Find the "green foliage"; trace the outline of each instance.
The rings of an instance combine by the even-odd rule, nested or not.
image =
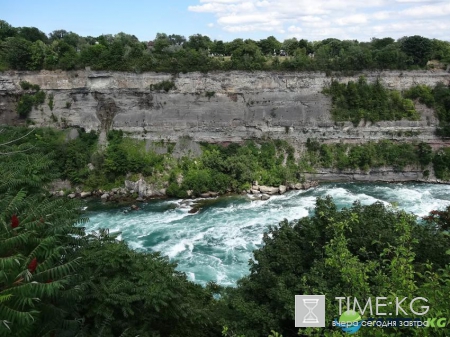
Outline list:
[[[163,81],[155,84],[151,84],[150,86],[150,90],[153,91],[158,91],[163,90],[166,92],[170,91],[171,90],[176,90],[176,87],[174,82],[173,81],[165,80]]]
[[[0,335],[24,337],[47,336],[58,331],[75,332],[79,324],[69,314],[77,298],[77,289],[74,283],[79,261],[73,253],[80,243],[78,239],[83,233],[83,229],[74,226],[79,220],[79,206],[77,202],[60,199],[45,199],[43,186],[54,177],[52,173],[53,164],[49,158],[40,154],[26,154],[23,150],[30,149],[30,132],[20,139],[6,129],[5,133],[9,143],[2,146],[4,151],[0,165],[1,172],[0,181],[0,299]]]
[[[205,96],[209,99],[215,96],[215,91],[207,91],[206,93],[205,91]]]
[[[115,240],[116,235],[110,235],[107,230],[102,230],[98,233],[93,233],[86,238],[88,244],[81,250],[82,264],[82,278],[87,281],[83,286],[85,301],[79,301],[78,308],[80,314],[85,318],[83,330],[88,335],[118,336],[122,333],[132,336],[207,336],[214,332],[208,308],[213,304],[213,297],[199,285],[189,282],[184,274],[175,270],[176,265],[168,262],[167,258],[163,257],[158,253],[148,253],[132,251],[124,242]]]
[[[415,35],[416,36],[405,37],[401,39],[400,44],[402,51],[408,56],[412,59],[412,64],[424,67],[432,54],[433,50],[433,45],[430,39]]]
[[[33,95],[24,94],[20,99],[17,106],[17,112],[21,118],[27,118],[30,113],[32,110],[34,104],[34,100]]]
[[[429,107],[433,107],[435,103],[434,97],[432,91],[432,90],[429,86],[423,85],[417,85],[413,87],[412,87],[405,92],[405,97],[413,99],[419,99],[420,102],[428,106]]]
[[[366,171],[373,167],[390,166],[400,170],[409,165],[416,166],[420,164],[422,168],[431,163],[433,154],[430,146],[424,143],[419,143],[417,146],[410,143],[395,143],[387,140],[376,142],[369,142],[361,145],[341,144],[318,144],[320,142],[308,140],[307,145],[308,155],[303,159],[308,161],[310,166],[317,167],[334,167],[341,170],[346,169],[360,169]]]
[[[442,148],[436,152],[433,158],[433,163],[435,174],[438,179],[446,180],[450,180],[450,148]]]
[[[439,312],[438,316],[446,317],[449,312],[444,301],[433,293],[433,286],[438,286],[444,293],[449,287],[445,283],[450,275],[448,269],[444,272],[439,268],[445,268],[450,261],[449,257],[436,251],[446,251],[450,246],[445,233],[432,223],[425,225],[417,223],[415,217],[404,212],[389,209],[378,202],[367,207],[356,203],[349,209],[338,210],[330,197],[317,200],[313,216],[289,223],[284,221],[264,235],[264,245],[254,252],[254,260],[250,261],[250,275],[240,280],[237,288],[224,289],[217,309],[222,315],[221,324],[235,335],[262,336],[272,329],[286,336],[305,335],[332,335],[336,330],[330,326],[320,329],[294,329],[294,296],[300,294],[326,294],[328,300],[343,296],[350,296],[362,299],[384,295],[389,299],[422,296],[429,299],[433,313],[429,312],[430,317]],[[337,301],[327,300],[327,320],[339,316]],[[400,327],[384,330],[389,334],[404,335]],[[380,331],[367,329],[363,333],[368,336],[375,336]]]
[[[146,152],[143,143],[123,137],[123,131],[112,131],[107,135],[112,154],[95,153],[96,135],[80,130],[79,138],[66,142],[64,133],[49,129],[5,128],[0,132],[2,151],[0,183],[0,336],[28,337],[67,336],[220,336],[262,336],[333,335],[339,332],[329,326],[321,329],[295,329],[294,324],[294,294],[326,294],[328,299],[340,296],[355,296],[362,299],[384,295],[389,299],[420,296],[429,299],[430,308],[429,317],[449,317],[448,296],[450,289],[450,262],[448,232],[450,225],[450,208],[434,211],[420,222],[412,215],[377,203],[366,207],[356,202],[348,209],[339,210],[331,198],[317,199],[313,215],[290,223],[284,221],[264,234],[263,243],[250,262],[250,275],[241,279],[236,288],[224,288],[211,284],[204,288],[187,280],[186,275],[176,270],[176,265],[160,254],[134,251],[105,229],[85,236],[79,212],[80,203],[62,198],[47,198],[42,187],[63,173],[77,175],[77,168],[84,168],[88,159],[96,165],[95,176],[90,174],[87,180],[106,176],[102,161],[121,150],[129,166],[142,169],[136,161],[144,161],[158,172],[169,170],[169,189],[175,196],[189,188],[197,192],[248,185],[255,177],[267,185],[286,178],[296,169],[293,147],[282,141],[248,142],[242,146],[231,144],[226,147],[204,143],[202,156],[194,159],[184,157],[178,161]],[[361,166],[383,162],[401,166],[413,161],[426,166],[433,157],[436,172],[450,173],[450,151],[443,149],[433,156],[429,145],[423,144],[368,143],[365,148],[322,144],[310,139],[307,143],[307,154],[318,158],[317,163],[334,165],[342,154],[341,165]],[[335,318],[338,312],[337,302],[327,301],[327,318]],[[382,330],[388,335],[407,335],[411,332],[397,327]],[[368,329],[363,333],[368,336],[376,335],[380,330]],[[180,175],[185,177],[180,187],[176,181]],[[382,156],[381,149],[392,154]]]
[[[38,108],[38,106],[45,102],[46,94],[45,92],[41,91],[39,85],[34,85],[26,81],[20,81],[20,85],[23,90],[31,90],[36,91],[32,94],[23,94],[20,98],[18,102],[16,110],[21,118],[27,118],[32,111],[33,107]]]
[[[39,85],[35,85],[30,83],[26,81],[21,81],[19,84],[23,90],[32,90],[39,91],[40,89]]]
[[[373,39],[369,42],[361,42],[354,40],[340,40],[331,38],[320,41],[298,40],[294,38],[281,41],[272,36],[257,41],[239,38],[229,42],[218,40],[211,41],[210,37],[199,34],[193,34],[188,38],[175,34],[157,33],[153,41],[139,41],[135,36],[123,33],[103,35],[96,37],[85,37],[63,30],[57,30],[49,34],[49,38],[36,27],[13,27],[4,21],[0,22],[0,32],[0,68],[25,70],[58,69],[68,70],[79,69],[88,66],[96,70],[105,70],[128,71],[139,73],[146,71],[181,73],[196,71],[206,72],[217,70],[248,70],[323,71],[330,74],[334,72],[350,72],[371,69],[416,69],[425,68],[429,59],[450,63],[450,44],[446,41],[432,40],[419,36],[404,37],[396,41],[391,38]],[[288,56],[274,57],[274,53],[279,55],[281,48],[287,52]]]
[[[361,77],[357,83],[351,81],[346,84],[333,80],[328,88],[324,88],[324,93],[330,95],[332,98],[333,105],[331,113],[335,121],[352,121],[355,126],[362,120],[374,122],[384,120],[399,120],[403,118],[411,120],[417,120],[421,118],[416,111],[413,103],[411,100],[403,98],[399,92],[386,89],[378,80],[373,84],[368,84],[365,78]]]
[[[51,92],[48,96],[48,105],[51,111],[53,111],[54,105],[54,100],[53,102],[54,96]]]

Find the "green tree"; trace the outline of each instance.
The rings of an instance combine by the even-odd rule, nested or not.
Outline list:
[[[79,222],[79,203],[63,199],[48,199],[44,197],[43,186],[53,178],[52,169],[53,165],[49,157],[38,153],[26,155],[26,150],[32,148],[29,143],[30,132],[23,137],[17,138],[7,137],[12,134],[5,129],[3,137],[9,140],[2,144],[2,154],[0,184],[0,298],[0,335],[23,337],[47,336],[61,331],[76,333],[79,324],[71,316],[73,305],[77,298],[76,275],[78,260],[74,254],[75,249],[80,245],[79,239],[83,232],[82,228],[74,227]],[[25,139],[26,143],[21,143],[20,139]]]
[[[208,336],[216,330],[210,318],[209,309],[213,301],[212,295],[206,291],[199,285],[189,282],[184,274],[175,270],[176,265],[168,262],[167,258],[163,257],[158,253],[146,253],[133,251],[123,242],[115,240],[117,235],[110,235],[107,230],[102,230],[87,237],[87,244],[81,252],[83,278],[88,281],[84,286],[84,300],[78,303],[78,309],[80,314],[85,317],[83,329],[86,336],[117,336],[121,335],[132,336]]]
[[[399,40],[400,45],[403,52],[412,59],[412,64],[422,67],[426,65],[432,54],[432,47],[433,49],[432,41],[429,39],[421,36],[415,35],[416,36],[405,37]]]

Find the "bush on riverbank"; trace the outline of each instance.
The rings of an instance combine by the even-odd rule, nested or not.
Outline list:
[[[428,144],[424,143],[415,144],[409,143],[397,143],[387,140],[356,145],[348,144],[321,144],[317,141],[308,139],[306,146],[307,150],[306,160],[308,165],[315,167],[336,168],[341,170],[348,169],[359,169],[367,172],[371,168],[387,166],[391,166],[400,171],[407,166],[420,166],[424,168],[431,163],[433,155],[431,148]]]
[[[409,166],[425,168],[432,162],[438,179],[449,179],[450,162],[447,158],[447,150],[442,149],[433,153],[430,146],[424,143],[397,143],[387,140],[362,144],[324,144],[312,139],[306,142],[306,151],[296,158],[294,148],[285,141],[277,140],[269,140],[258,142],[250,141],[243,144],[232,144],[225,146],[214,144],[201,144],[202,150],[198,157],[185,155],[177,159],[172,157],[173,144],[163,143],[159,145],[168,150],[166,154],[157,154],[145,141],[125,137],[123,131],[111,131],[108,135],[109,145],[106,150],[100,150],[97,143],[99,137],[93,132],[87,133],[80,129],[78,138],[69,140],[66,132],[45,128],[37,128],[28,137],[17,141],[14,145],[23,146],[33,138],[33,152],[53,156],[55,160],[54,170],[56,178],[69,179],[74,185],[81,185],[90,190],[110,190],[115,187],[123,186],[125,179],[137,180],[139,176],[143,176],[147,182],[154,184],[160,189],[165,188],[168,196],[183,198],[187,196],[186,191],[191,190],[196,195],[210,191],[222,193],[229,191],[237,192],[249,189],[253,181],[258,181],[260,185],[275,186],[301,182],[303,178],[300,172],[314,172],[316,168],[354,169],[368,170],[373,167],[391,166],[400,171]],[[13,137],[19,138],[30,131],[25,128],[5,127],[4,132],[0,134],[0,141]]]
[[[422,318],[410,311],[405,315],[395,311],[395,299],[422,297],[426,298],[430,307],[426,317],[449,317],[450,313],[445,295],[450,291],[450,257],[448,250],[450,246],[445,228],[449,225],[437,227],[432,217],[427,224],[419,224],[413,215],[386,207],[380,203],[362,207],[357,201],[350,209],[339,210],[329,197],[317,200],[314,215],[289,223],[285,220],[264,235],[264,245],[254,252],[254,260],[250,261],[250,275],[241,279],[236,288],[227,288],[222,290],[217,313],[223,317],[222,322],[237,335],[254,336],[265,336],[269,330],[274,330],[285,336],[335,336],[339,328],[331,327],[331,320],[339,317],[339,306],[336,297],[352,297],[351,306],[355,296],[363,306],[368,298],[387,296],[385,311],[391,317]],[[302,294],[325,294],[327,327],[318,329],[294,328],[294,296]],[[408,335],[410,328],[398,327],[383,329],[383,335]],[[365,336],[380,336],[380,328],[363,327]],[[386,317],[376,315],[374,306],[372,315],[366,311],[362,319]],[[445,331],[437,329],[427,333],[434,336],[445,336]],[[450,219],[446,213],[444,219]]]

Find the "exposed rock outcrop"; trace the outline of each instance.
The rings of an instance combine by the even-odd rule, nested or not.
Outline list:
[[[417,134],[416,139],[439,145],[441,141],[433,135],[437,121],[432,111],[421,108],[422,117],[420,121],[401,121],[369,123],[355,127],[350,123],[333,123],[330,112],[331,106],[330,98],[322,94],[322,89],[333,80],[322,73],[268,72],[216,72],[207,74],[193,73],[174,75],[155,73],[134,74],[130,73],[78,71],[68,72],[54,71],[28,72],[8,71],[0,74],[0,124],[25,123],[17,117],[16,108],[18,97],[22,92],[19,82],[24,81],[39,85],[43,91],[54,96],[53,111],[46,103],[31,112],[29,119],[38,126],[66,127],[79,126],[89,130],[101,131],[101,140],[105,141],[106,131],[112,128],[121,129],[137,137],[155,141],[166,140],[175,141],[188,135],[193,142],[240,142],[244,140],[267,137],[287,139],[292,143],[301,144],[308,138],[319,138],[329,142],[341,141],[358,142],[381,139],[412,139],[399,133],[412,130]],[[450,73],[443,71],[413,71],[408,72],[392,71],[388,72],[364,72],[369,83],[378,79],[389,88],[402,90],[416,84],[434,85],[438,82],[450,83]],[[174,81],[176,89],[168,92],[150,90],[150,86],[164,80]],[[361,74],[353,76],[344,76],[335,78],[341,82],[356,81]],[[214,97],[207,97],[206,92],[214,92]],[[197,150],[194,145],[189,147],[193,153]]]

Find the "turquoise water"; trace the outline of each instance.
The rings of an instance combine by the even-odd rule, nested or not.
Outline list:
[[[142,205],[141,210],[124,213],[128,208],[109,205],[103,207],[98,203],[87,204],[86,214],[91,220],[86,226],[87,231],[96,230],[100,228],[109,228],[111,232],[122,231],[120,238],[126,241],[132,248],[149,251],[160,251],[174,261],[178,261],[178,269],[185,272],[190,279],[201,284],[213,281],[223,285],[235,285],[237,280],[248,273],[248,262],[252,257],[252,251],[261,246],[263,234],[271,225],[275,225],[284,219],[292,220],[307,216],[312,212],[317,197],[332,196],[339,207],[349,206],[358,199],[365,205],[379,201],[389,205],[394,202],[402,209],[420,216],[426,215],[429,211],[450,205],[450,185],[416,184],[374,184],[337,183],[321,185],[317,188],[306,191],[294,191],[278,196],[273,196],[269,201],[251,201],[248,196],[234,196],[218,198],[210,202],[199,214],[188,214],[192,201],[184,202],[180,200],[165,200],[153,201]]]

